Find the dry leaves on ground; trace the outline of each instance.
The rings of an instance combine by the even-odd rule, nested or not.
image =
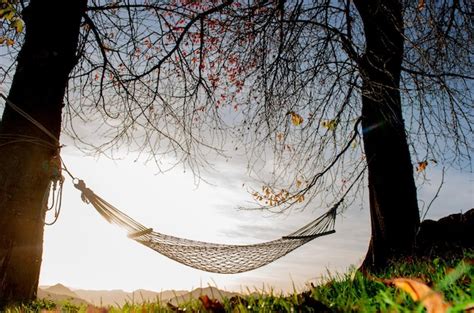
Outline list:
[[[396,278],[384,281],[388,284],[393,285],[400,289],[405,291],[411,296],[413,300],[421,302],[427,310],[427,313],[443,313],[448,312],[450,305],[444,301],[443,296],[439,293],[433,290],[422,282],[413,279],[403,278]]]

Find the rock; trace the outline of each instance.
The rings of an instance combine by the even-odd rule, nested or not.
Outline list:
[[[442,218],[437,221],[430,220],[426,220],[421,223],[419,232],[417,236],[417,253],[421,256],[434,256],[447,257],[462,256],[464,250],[469,249],[474,249],[474,209],[471,209],[464,213],[452,214]]]

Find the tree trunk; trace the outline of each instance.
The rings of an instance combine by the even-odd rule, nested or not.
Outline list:
[[[43,199],[48,189],[51,176],[50,161],[57,151],[57,142],[51,138],[7,105],[0,123],[0,309],[9,304],[30,301],[36,298],[42,254],[45,207]],[[16,70],[10,90],[8,99],[26,112],[59,139],[61,125],[61,112],[69,74],[77,60],[76,52],[81,19],[81,15],[85,10],[86,0],[63,1],[59,0],[32,0],[22,14],[26,25],[25,42],[18,56]]]
[[[403,31],[403,14],[401,1],[393,0],[355,0],[354,2],[363,22],[366,42],[365,52],[359,65],[363,81],[362,94],[362,122],[364,147],[368,164],[368,177],[372,234],[369,249],[363,265],[365,269],[379,269],[389,261],[411,253],[415,242],[415,236],[420,222],[414,177],[402,114],[401,99],[399,87],[404,44]]]

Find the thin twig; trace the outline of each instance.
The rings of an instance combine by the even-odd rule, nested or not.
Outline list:
[[[444,183],[445,169],[445,167],[443,167],[442,172],[441,181],[439,186],[434,196],[431,200],[425,212],[423,213],[421,221],[423,221],[426,217],[427,214],[431,207],[431,206],[434,202],[436,198],[438,198],[440,192]]]

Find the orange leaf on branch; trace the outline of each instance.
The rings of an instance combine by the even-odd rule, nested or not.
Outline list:
[[[302,124],[303,122],[304,121],[302,116],[292,111],[291,111],[286,114],[292,115],[291,116],[291,121],[293,125],[298,126]]]
[[[418,163],[416,167],[416,171],[418,172],[421,172],[425,170],[428,165],[428,161],[426,160],[419,162]]]

